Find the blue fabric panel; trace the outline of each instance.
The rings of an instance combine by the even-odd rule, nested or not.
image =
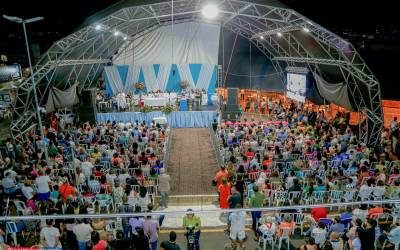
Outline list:
[[[168,81],[167,87],[167,91],[170,92],[175,92],[180,93],[181,91],[180,82],[181,80],[176,64],[173,64],[171,68],[171,70]]]
[[[145,83],[143,71],[144,70],[140,69],[139,78],[138,82],[140,82]],[[143,91],[141,92],[146,93],[147,93],[147,88],[145,84],[145,87]]]
[[[123,84],[123,86],[125,86],[128,70],[129,66],[127,65],[120,65],[122,66],[117,66],[118,71]]]
[[[200,73],[202,65],[203,64],[190,64],[189,67],[193,80],[196,86],[197,86]]]
[[[216,81],[217,76],[217,72],[216,67],[218,66],[214,66],[212,78],[211,78],[209,87],[207,91],[208,99],[208,104],[211,105],[212,103],[211,96],[215,93]]]
[[[106,75],[104,70],[103,74],[104,74],[105,83],[106,91],[106,95],[107,97],[111,97],[113,93],[112,92],[109,82],[107,74]]]
[[[160,64],[153,64],[153,66],[156,78],[158,76],[159,68],[160,68]]]
[[[171,127],[176,128],[189,128],[210,127],[213,121],[216,117],[216,111],[174,111],[167,115],[166,116],[168,122]],[[108,113],[97,113],[97,119],[98,123],[113,121],[126,123],[128,122],[133,123],[136,121],[142,122],[145,121],[149,125],[155,117],[165,116],[162,112],[156,111],[158,112],[151,112],[147,113],[135,112]]]

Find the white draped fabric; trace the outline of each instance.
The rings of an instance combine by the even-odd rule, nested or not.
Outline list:
[[[190,88],[194,89],[196,85],[193,79],[190,69],[189,64],[177,64],[176,67],[177,65],[178,72],[182,81],[187,80],[189,84],[189,88]]]
[[[112,93],[116,94],[122,92],[124,92],[124,87],[119,73],[117,67],[113,66],[105,66],[104,69],[109,82],[110,87],[112,91]]]
[[[128,70],[127,76],[124,89],[126,93],[130,94],[134,93],[135,89],[135,85],[138,81],[141,68],[141,66],[139,65],[129,65]]]
[[[159,88],[156,75],[155,76],[154,66],[151,64],[145,64],[147,65],[142,65],[142,70],[144,78],[147,91],[155,91],[159,90]]]
[[[203,88],[206,92],[208,90],[212,76],[213,76],[214,69],[214,65],[207,64],[203,64],[200,71],[198,82],[197,81],[196,89],[202,90]]]
[[[195,22],[188,22],[186,23],[174,24],[174,29],[172,30],[171,26],[162,26],[132,41],[127,41],[126,49],[113,58],[113,62],[115,65],[144,64],[168,64],[172,63],[181,64],[218,64],[218,58],[220,31],[220,25],[216,24],[201,23]]]
[[[172,66],[172,64],[161,64],[159,68],[159,71],[157,76],[157,80],[158,86],[161,91],[166,91],[169,78],[170,73]]]

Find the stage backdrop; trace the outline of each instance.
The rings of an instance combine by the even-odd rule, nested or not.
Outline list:
[[[132,65],[106,66],[104,70],[106,86],[106,95],[111,96],[116,95],[118,92],[133,93],[135,92],[135,83],[140,82],[145,83],[145,92],[161,90],[161,91],[176,92],[181,92],[180,82],[184,80],[188,81],[191,88],[200,89],[200,90],[204,89],[207,93],[209,98],[209,102],[211,102],[211,95],[215,92],[216,78],[216,65],[208,64],[145,64],[143,65]]]

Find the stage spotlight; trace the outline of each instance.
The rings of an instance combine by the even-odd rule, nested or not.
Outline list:
[[[305,28],[304,26],[303,31],[308,33],[309,32],[311,31],[306,27]]]
[[[282,33],[280,32],[278,32],[277,35],[278,37],[282,37]]]
[[[100,24],[97,24],[95,27],[96,30],[101,30],[101,28],[102,28]]]
[[[214,19],[219,14],[219,10],[217,6],[214,4],[207,4],[202,8],[201,12],[204,17],[208,19]]]
[[[118,30],[117,32],[116,30],[114,33],[114,36],[118,36],[119,34]]]

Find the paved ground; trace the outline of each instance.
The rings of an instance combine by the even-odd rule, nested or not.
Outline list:
[[[225,250],[224,246],[230,243],[229,236],[224,233],[222,229],[220,230],[203,230],[203,231],[200,237],[200,249],[207,250]],[[253,233],[248,230],[247,234],[249,238],[245,244],[247,250],[258,250],[263,248],[257,247],[257,243],[253,239]],[[187,250],[186,239],[182,230],[176,232],[178,233],[177,242],[181,249],[182,250]],[[159,237],[159,244],[164,240],[168,240],[169,232],[163,230]]]
[[[209,128],[180,128],[172,130],[172,141],[169,165],[168,166],[168,172],[171,177],[171,195],[192,195],[215,194],[215,190],[211,183],[213,177],[218,170],[217,166],[217,162],[210,139]]]
[[[223,233],[223,229],[203,229],[200,238],[200,249],[205,250],[222,250],[226,249],[230,250],[232,248],[225,248],[226,245],[230,245],[230,241],[227,234]],[[246,250],[261,250],[263,246],[258,246],[257,242],[254,241],[254,233],[250,229],[246,229],[247,240],[244,244]],[[186,250],[186,240],[183,230],[175,230],[177,234],[177,242],[181,249],[182,250]],[[305,242],[297,237],[290,238],[290,249],[297,249]],[[168,240],[169,235],[169,231],[165,230],[162,230],[159,236],[159,240],[158,244],[165,240]],[[287,249],[287,243],[283,240],[281,249],[278,249],[277,241],[273,248],[279,250],[283,249]],[[271,249],[271,245],[267,245],[267,249]]]

